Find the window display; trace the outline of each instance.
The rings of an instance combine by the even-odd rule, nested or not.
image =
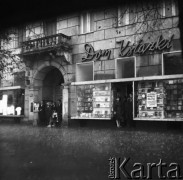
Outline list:
[[[75,118],[106,118],[110,119],[111,117],[111,88],[110,84],[97,84],[93,85],[85,85],[77,86],[76,90],[77,92],[77,117]]]
[[[111,97],[110,84],[96,84],[94,89],[93,92],[93,111],[94,117],[99,118],[110,118],[111,116]]]
[[[138,82],[136,94],[136,116],[139,118],[163,119],[178,118],[183,118],[183,79],[175,79],[173,80],[166,80],[152,81]]]
[[[14,90],[8,90],[0,91],[0,115],[5,115],[3,116],[10,115],[23,115],[24,113],[24,89],[18,89]]]
[[[138,85],[137,100],[138,98],[138,114],[137,116],[141,118],[163,118],[165,117],[164,104],[166,99],[165,90],[163,86],[163,82],[161,81],[159,81],[154,82],[139,82]]]
[[[183,118],[183,79],[179,79],[177,80],[167,80],[165,81],[165,85],[167,96],[166,106],[167,118]]]

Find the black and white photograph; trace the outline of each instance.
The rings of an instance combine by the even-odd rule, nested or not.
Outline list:
[[[117,179],[121,180],[136,179],[151,180],[166,179],[183,179],[183,28],[183,2],[179,0],[77,0],[65,1],[61,0],[45,1],[41,0],[23,1],[7,1],[3,0],[0,4],[0,109],[0,180],[104,180]]]

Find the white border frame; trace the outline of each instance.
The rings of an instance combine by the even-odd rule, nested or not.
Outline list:
[[[76,81],[77,83],[84,82],[88,82],[88,81],[77,81],[78,73],[78,65],[89,64],[93,64],[93,78],[92,83],[94,80],[94,61],[88,61],[90,62],[86,62],[76,63]],[[89,83],[90,82],[92,81],[89,81]],[[71,84],[72,84],[72,83],[71,82]]]

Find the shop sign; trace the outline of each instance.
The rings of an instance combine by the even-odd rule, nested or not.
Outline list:
[[[101,57],[107,57],[107,59],[109,59],[111,52],[112,51],[108,49],[102,50],[101,49],[97,51],[95,51],[93,46],[90,44],[85,44],[84,49],[85,47],[85,50],[86,56],[82,58],[82,61],[88,61],[95,60],[93,61],[100,60]]]
[[[156,92],[150,92],[152,93],[147,93],[147,97],[146,106],[149,107],[157,107],[157,96]]]
[[[152,42],[148,43],[143,42],[142,38],[137,44],[134,44],[130,45],[130,43],[132,42],[128,41],[125,46],[124,41],[125,40],[123,40],[117,43],[121,43],[119,56],[123,57],[128,56],[132,56],[134,54],[138,54],[142,55],[147,51],[152,51],[150,52],[157,51],[155,50],[161,51],[165,49],[169,49],[172,45],[172,40],[174,35],[173,35],[168,39],[164,39],[162,35],[160,35],[157,40],[157,41]]]

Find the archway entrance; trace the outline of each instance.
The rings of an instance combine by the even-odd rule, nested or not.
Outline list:
[[[66,74],[64,69],[63,68],[60,64],[55,62],[51,62],[51,63],[46,61],[38,67],[33,76],[32,87],[34,88],[30,88],[29,91],[30,94],[29,99],[30,105],[34,103],[35,102],[39,102],[43,100],[48,101],[55,101],[55,102],[59,99],[61,99],[62,103],[62,120],[64,125],[68,124],[68,98],[69,100],[68,86],[60,86],[68,81],[65,75]],[[38,111],[34,111],[34,112],[30,110],[29,115],[29,119],[33,119],[35,124],[38,119]]]
[[[58,99],[62,99],[62,91],[61,84],[65,82],[64,81],[63,77],[61,73],[57,68],[53,67],[51,69],[51,67],[47,69],[50,70],[46,73],[42,83],[42,100],[49,101],[55,101],[55,103]]]
[[[35,102],[43,100],[48,101],[56,101],[59,99],[63,100],[62,99],[62,88],[61,84],[64,83],[64,79],[62,74],[60,70],[56,67],[52,66],[46,66],[37,71],[37,72],[34,77],[34,83],[33,81],[34,91],[34,100]]]

